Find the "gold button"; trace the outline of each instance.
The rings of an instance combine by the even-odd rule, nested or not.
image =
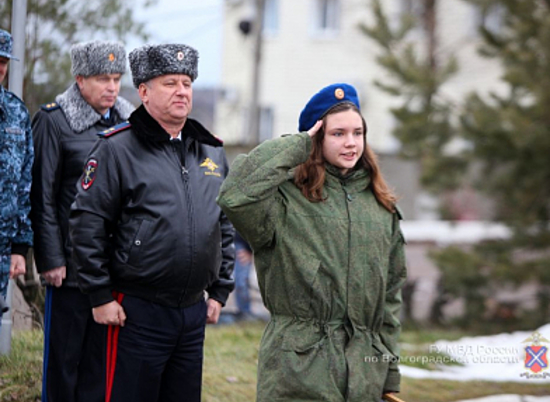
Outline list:
[[[334,93],[335,97],[339,100],[343,99],[345,95],[343,89],[339,88],[337,88]]]

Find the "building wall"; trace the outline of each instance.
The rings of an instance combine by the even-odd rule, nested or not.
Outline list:
[[[265,31],[261,69],[260,102],[262,107],[270,107],[273,112],[273,136],[296,132],[299,112],[312,95],[322,87],[335,82],[349,82],[359,91],[363,114],[369,127],[368,140],[383,162],[383,171],[388,181],[401,196],[407,214],[411,219],[433,217],[437,203],[421,192],[418,182],[418,168],[413,162],[395,161],[400,145],[391,133],[395,124],[390,108],[403,102],[383,92],[374,85],[374,79],[387,83],[388,75],[375,59],[381,53],[379,47],[359,30],[359,23],[373,23],[369,2],[362,0],[340,0],[339,31],[322,34],[315,33],[313,19],[316,0],[274,0],[278,8],[278,28],[276,32]],[[225,5],[222,81],[222,89],[215,111],[214,132],[224,139],[230,155],[235,153],[230,148],[237,147],[239,152],[256,144],[258,139],[247,138],[247,112],[250,104],[252,76],[253,37],[242,35],[238,28],[239,22],[250,18],[252,0],[226,0]],[[447,0],[438,2],[439,61],[453,55],[458,59],[460,72],[443,86],[443,96],[456,104],[456,112],[460,114],[460,102],[467,93],[476,90],[486,93],[491,90],[502,91],[504,86],[498,82],[502,71],[495,61],[480,57],[477,53],[479,39],[476,26],[479,20],[474,8],[463,0]],[[405,0],[383,0],[383,6],[393,21],[398,21]],[[422,29],[417,29],[410,34],[410,39],[418,42],[418,49],[421,53],[425,48]]]
[[[298,115],[309,98],[323,86],[336,82],[348,82],[356,86],[361,98],[362,107],[369,124],[369,139],[377,149],[388,148],[386,142],[391,139],[387,134],[392,120],[387,111],[392,99],[381,95],[371,82],[384,73],[376,63],[372,43],[359,31],[358,24],[368,18],[368,10],[363,0],[347,0],[341,3],[340,31],[331,35],[319,35],[312,32],[312,14],[315,6],[313,0],[278,0],[279,20],[278,32],[265,34],[261,75],[260,99],[262,106],[272,107],[274,112],[273,132],[276,136],[297,130]],[[216,132],[230,143],[246,142],[246,113],[250,100],[252,69],[252,38],[243,36],[237,28],[240,20],[247,15],[246,1],[233,6],[226,2],[223,52],[222,83],[225,95],[220,101],[216,118]]]

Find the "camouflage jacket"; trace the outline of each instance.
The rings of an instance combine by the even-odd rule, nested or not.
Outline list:
[[[32,232],[29,218],[30,204],[29,195],[31,183],[31,171],[33,160],[33,147],[29,113],[25,105],[17,96],[0,86],[0,233],[0,242],[11,244],[12,252],[26,254],[25,249],[32,245]]]
[[[369,187],[370,177],[366,170],[357,170],[344,179],[333,166],[328,166],[323,190],[326,200],[318,203],[310,203],[292,181],[292,168],[306,161],[311,147],[311,140],[306,132],[265,142],[247,155],[241,155],[236,159],[219,195],[218,202],[236,228],[253,246],[262,299],[272,315],[261,342],[259,360],[257,401],[321,401],[379,402],[383,391],[399,391],[398,353],[397,340],[400,332],[399,313],[401,305],[401,288],[406,278],[403,237],[399,225],[399,216],[389,212],[378,203]]]

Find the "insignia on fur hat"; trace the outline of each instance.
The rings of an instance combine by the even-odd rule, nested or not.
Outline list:
[[[134,49],[129,55],[130,66],[132,73],[133,82],[135,87],[139,89],[139,85],[159,76],[170,74],[183,74],[188,75],[193,82],[198,77],[198,52],[193,48],[183,44],[164,44],[162,45],[147,45]]]
[[[334,93],[336,98],[339,100],[343,99],[345,95],[345,94],[342,88],[337,88]]]
[[[71,56],[72,66],[71,71],[74,76],[82,76],[86,77],[105,74],[124,74],[126,71],[126,53],[123,44],[119,42],[105,41],[91,41],[76,44],[71,47]]]

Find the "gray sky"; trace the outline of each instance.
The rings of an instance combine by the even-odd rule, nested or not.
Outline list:
[[[146,9],[135,9],[136,19],[144,21],[151,36],[149,43],[153,44],[168,43],[183,43],[191,46],[199,51],[199,76],[194,85],[202,87],[214,86],[220,83],[221,71],[223,0],[158,0],[157,4]],[[145,44],[137,40],[127,42],[127,47],[129,51],[136,47]]]

